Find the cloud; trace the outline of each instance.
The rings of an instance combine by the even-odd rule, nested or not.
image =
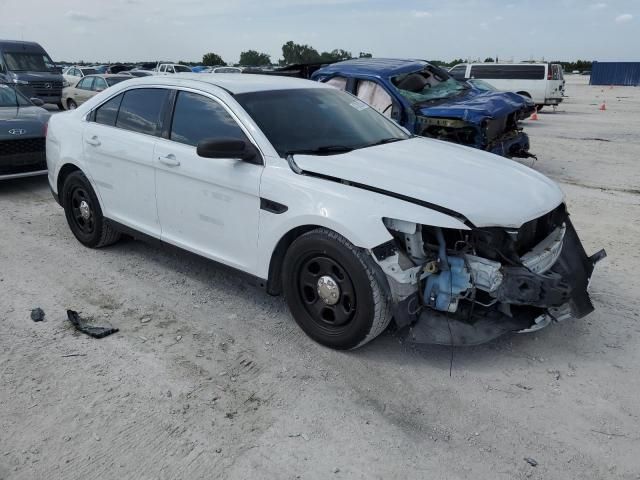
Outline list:
[[[599,3],[591,4],[589,7],[590,10],[600,10],[604,9],[608,6],[607,3],[603,3],[601,2]]]
[[[629,14],[620,14],[622,15],[618,15],[615,19],[615,22],[620,24],[629,22],[633,19],[633,15]]]
[[[102,17],[81,12],[70,10],[72,11],[68,11],[63,15],[67,18],[73,21],[84,22],[96,22],[105,19]]]
[[[414,11],[413,10],[412,15],[414,18],[428,18],[432,17],[432,13],[427,11]]]

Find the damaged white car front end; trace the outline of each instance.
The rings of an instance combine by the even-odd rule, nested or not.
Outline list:
[[[606,255],[603,250],[590,257],[586,255],[562,203],[551,212],[516,229],[491,227],[462,230],[445,229],[392,219],[383,219],[394,240],[373,250],[373,255],[386,275],[394,302],[394,319],[408,339],[415,342],[451,345],[473,345],[486,342],[508,332],[533,332],[555,321],[582,317],[594,310],[586,290],[595,263]]]

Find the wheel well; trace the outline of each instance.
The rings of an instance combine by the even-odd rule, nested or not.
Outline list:
[[[518,94],[526,97],[531,98],[531,96],[528,92],[522,91],[518,91],[520,92],[515,92]]]
[[[68,175],[75,171],[81,171],[78,167],[72,164],[65,164],[60,170],[57,181],[57,191],[61,206],[65,207],[64,206],[64,201],[62,193],[62,188],[66,179]]]
[[[279,295],[282,290],[282,274],[281,270],[285,255],[289,247],[296,239],[304,234],[317,228],[323,228],[317,225],[303,225],[295,228],[286,233],[279,241],[276,246],[271,257],[268,274],[267,291],[270,295]]]

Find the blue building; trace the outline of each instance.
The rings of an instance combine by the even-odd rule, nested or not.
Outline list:
[[[590,85],[613,85],[640,86],[640,62],[593,62],[591,72]]]

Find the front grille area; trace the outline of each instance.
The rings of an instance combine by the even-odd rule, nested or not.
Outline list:
[[[21,139],[0,141],[0,175],[23,173],[42,170],[46,170],[45,142],[45,138],[34,138],[32,139]]]
[[[48,82],[44,81],[31,81],[30,85],[36,95],[47,96],[51,96],[60,95],[62,91],[62,82],[58,81],[52,81]],[[48,84],[49,88],[46,88]]]

